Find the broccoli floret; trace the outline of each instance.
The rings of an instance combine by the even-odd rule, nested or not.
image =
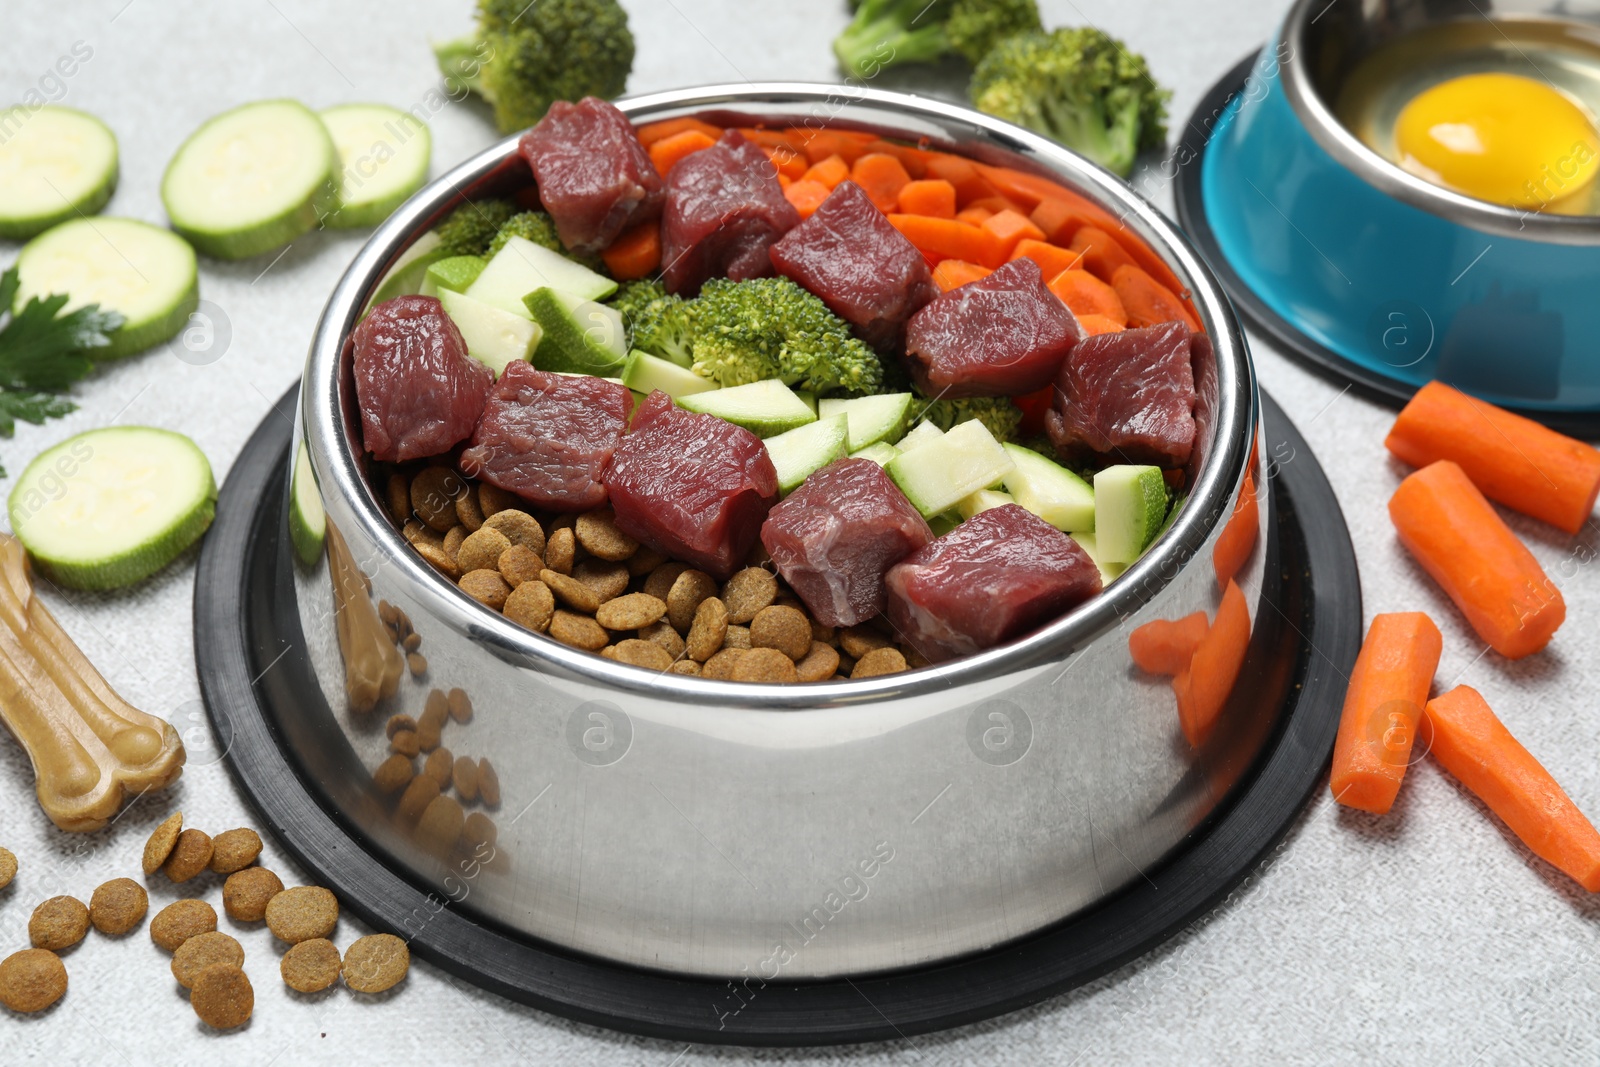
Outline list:
[[[1015,442],[1024,415],[1011,399],[1004,397],[972,397],[968,398],[942,398],[928,402],[920,417],[947,431],[957,424],[972,420],[980,421],[1001,442]]]
[[[857,78],[870,79],[886,68],[904,63],[935,61],[948,54],[961,54],[969,63],[977,64],[1003,37],[1042,29],[1036,0],[912,0],[867,0],[854,4],[855,18],[833,44],[842,70]]]
[[[847,324],[832,313],[820,299],[787,278],[764,278],[736,282],[721,278],[707,281],[699,298],[691,302],[694,371],[727,387],[776,378],[793,387],[823,394],[838,392],[863,394],[875,391],[883,380],[883,366],[874,350],[852,334]]]
[[[1165,106],[1170,94],[1153,80],[1144,59],[1097,29],[1085,28],[1019,35],[1004,40],[977,65],[969,94],[977,109],[1047,135],[1122,176],[1129,173],[1139,150],[1165,144]]]
[[[501,227],[519,211],[517,205],[509,200],[492,199],[464,203],[434,229],[441,240],[444,253],[450,256],[474,255],[481,256],[486,254]]]
[[[481,95],[493,108],[500,131],[507,133],[534,125],[556,100],[576,101],[588,95],[611,99],[624,92],[636,49],[625,12],[616,0],[478,0],[478,31],[476,35],[434,47],[438,63],[445,76]]]
[[[630,346],[688,368],[692,365],[692,317],[693,303],[667,292],[663,283],[653,278],[624,282],[610,304],[623,313],[629,329]]]
[[[542,211],[523,211],[506,220],[496,233],[487,250],[486,257],[491,258],[502,249],[512,236],[517,236],[569,258],[598,273],[610,276],[603,260],[598,256],[581,256],[571,252],[561,242],[553,221],[547,213]]]

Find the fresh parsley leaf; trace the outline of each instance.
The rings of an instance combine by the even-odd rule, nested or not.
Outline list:
[[[60,418],[76,410],[76,405],[65,397],[51,393],[0,391],[0,436],[11,437],[14,431],[16,418],[37,425],[51,418]]]

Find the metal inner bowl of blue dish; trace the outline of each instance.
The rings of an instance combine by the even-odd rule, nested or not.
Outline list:
[[[1340,99],[1369,56],[1427,35],[1436,40],[1498,41],[1513,72],[1539,70],[1514,44],[1519,28],[1546,36],[1570,35],[1586,47],[1600,47],[1600,3],[1550,2],[1298,0],[1208,144],[1200,176],[1207,219],[1232,270],[1267,307],[1315,343],[1383,378],[1412,387],[1437,378],[1506,406],[1553,415],[1600,413],[1600,360],[1594,359],[1594,338],[1600,335],[1600,301],[1595,301],[1593,280],[1600,275],[1600,216],[1513,207],[1478,200],[1417,177],[1370,147],[1340,119]]]

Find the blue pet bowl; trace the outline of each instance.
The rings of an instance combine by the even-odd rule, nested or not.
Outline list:
[[[1349,71],[1375,48],[1401,35],[1449,19],[1554,17],[1592,25],[1600,38],[1600,3],[1490,3],[1485,0],[1297,0],[1271,44],[1230,73],[1192,117],[1173,161],[1182,169],[1178,200],[1183,224],[1211,260],[1246,317],[1293,352],[1396,401],[1434,378],[1572,432],[1600,433],[1600,217],[1555,215],[1493,205],[1451,192],[1407,173],[1361,143],[1333,114],[1332,102]]]

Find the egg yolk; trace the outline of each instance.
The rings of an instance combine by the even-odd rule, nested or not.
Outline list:
[[[1533,79],[1501,72],[1456,77],[1425,90],[1404,105],[1394,131],[1402,167],[1426,179],[1482,200],[1519,207],[1539,207],[1563,200],[1588,188],[1600,166],[1600,134],[1584,110],[1561,92]]]

